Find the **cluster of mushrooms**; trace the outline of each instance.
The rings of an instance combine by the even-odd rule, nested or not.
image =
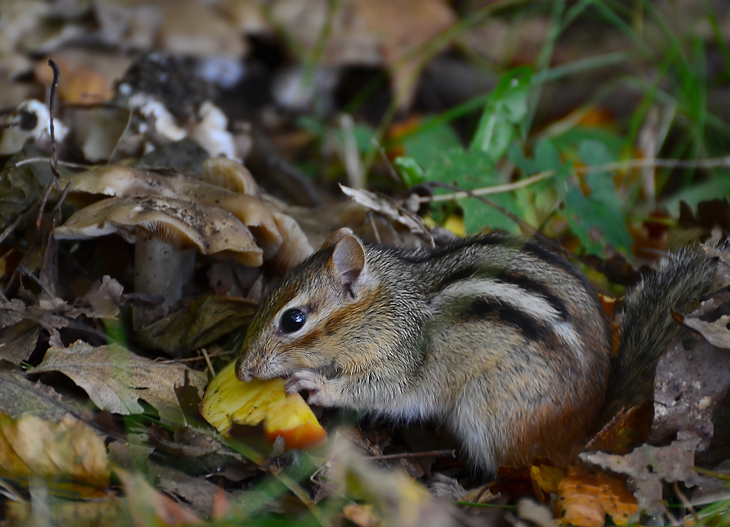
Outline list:
[[[201,179],[178,174],[174,175],[120,165],[99,167],[68,177],[71,195],[97,196],[102,199],[78,210],[63,225],[54,229],[55,238],[63,240],[82,240],[116,233],[135,246],[134,292],[163,296],[165,310],[182,298],[183,286],[191,281],[197,252],[223,260],[233,260],[245,266],[261,266],[265,261],[279,271],[285,271],[295,266],[313,252],[312,246],[294,219],[278,210],[275,200],[262,195],[255,181],[247,169],[236,161],[220,157],[206,160]]]

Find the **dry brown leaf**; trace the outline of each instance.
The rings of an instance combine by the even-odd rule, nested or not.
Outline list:
[[[430,232],[418,215],[407,210],[395,202],[392,198],[369,191],[361,189],[355,189],[339,184],[343,193],[370,210],[378,212],[390,220],[398,223],[408,228],[410,232],[420,235],[427,240],[431,239]]]
[[[95,283],[85,297],[79,301],[77,306],[71,306],[62,299],[55,297],[51,298],[44,294],[38,295],[36,305],[29,305],[17,298],[10,300],[4,299],[0,300],[0,329],[15,325],[25,320],[33,321],[51,334],[69,325],[72,320],[82,316],[90,318],[110,318],[118,315],[118,305],[122,303],[121,292],[123,288],[119,283],[109,277],[105,276],[100,283]]]
[[[157,409],[163,419],[178,422],[184,418],[174,388],[190,385],[196,388],[201,397],[207,381],[205,374],[180,364],[156,362],[136,355],[123,347],[113,344],[96,348],[82,341],[77,341],[67,348],[53,347],[49,348],[42,363],[29,373],[35,374],[53,371],[61,372],[69,377],[78,385],[85,390],[91,399],[100,409],[125,415],[143,413],[144,409],[137,400],[142,399]]]
[[[730,315],[724,315],[711,322],[707,322],[695,317],[686,316],[681,322],[686,326],[701,334],[710,344],[719,348],[730,349],[730,331],[727,329],[730,324]]]
[[[158,491],[147,482],[141,473],[131,473],[115,468],[115,473],[121,480],[125,490],[128,510],[132,516],[135,525],[151,525],[174,526],[188,524],[198,524],[202,521],[190,510]]]
[[[59,420],[71,410],[77,415],[84,413],[81,405],[75,400],[68,396],[63,396],[54,391],[52,387],[39,383],[32,383],[19,368],[10,368],[0,364],[0,408],[12,417],[16,419],[28,413],[47,420]]]
[[[691,348],[685,349],[681,338],[675,338],[658,364],[654,386],[654,415],[649,442],[653,444],[662,444],[674,438],[677,432],[682,431],[694,432],[702,441],[696,450],[703,452],[707,451],[714,434],[713,415],[726,396],[730,387],[730,356],[727,350],[717,348],[704,340],[697,338]]]
[[[58,422],[45,421],[33,415],[26,415],[15,420],[3,412],[0,416],[0,476],[12,479],[26,485],[35,477],[40,477],[50,485],[55,491],[80,497],[95,497],[103,495],[109,484],[110,473],[104,441],[85,424],[69,416],[65,416]]]
[[[172,496],[187,504],[196,512],[202,516],[208,517],[212,513],[218,486],[207,480],[204,476],[192,477],[177,469],[167,466],[148,463],[150,474],[155,478],[157,487]]]
[[[706,247],[706,251],[709,257],[713,257],[719,259],[713,285],[713,291],[701,304],[696,310],[681,318],[682,324],[699,333],[711,344],[719,348],[730,349],[730,331],[728,327],[730,318],[727,314],[727,309],[730,304],[730,292],[727,287],[730,283],[728,269],[730,265],[730,250],[722,250],[715,247]]]
[[[19,323],[0,330],[0,359],[19,365],[22,361],[27,361],[31,354],[35,349],[40,333],[40,328],[32,321],[26,320]]]
[[[200,57],[214,55],[242,56],[246,50],[246,43],[232,23],[208,4],[194,0],[147,0],[143,1],[115,0],[96,0],[94,4],[94,10],[100,26],[100,35],[110,44],[116,44],[139,49],[147,49],[160,48],[171,53]]]
[[[359,0],[359,13],[365,22],[377,35],[385,63],[391,73],[391,89],[397,100],[400,108],[409,108],[415,95],[417,77],[420,75],[420,70],[424,65],[422,58],[417,56],[406,61],[402,60],[407,53],[430,40],[456,23],[456,17],[449,6],[441,0]]]
[[[583,450],[588,451],[602,451],[615,454],[626,454],[639,444],[645,442],[649,435],[652,424],[653,406],[651,401],[628,409],[622,409],[592,437]]]
[[[550,20],[546,17],[538,17],[520,16],[514,21],[496,17],[485,21],[477,26],[465,32],[464,37],[465,42],[477,53],[493,63],[506,65],[513,64],[528,64],[534,61],[543,47],[550,29]]]
[[[606,513],[610,516],[616,525],[625,525],[629,522],[629,518],[638,512],[637,501],[625,487],[621,480],[604,474],[590,472],[580,467],[571,466],[567,475],[556,488],[559,499],[557,506],[557,516],[562,518],[561,523],[565,525],[573,525],[583,527],[599,527],[604,525]]]
[[[384,65],[390,69],[392,90],[402,108],[409,107],[415,92],[416,76],[420,73],[421,57],[417,56],[406,61],[404,55],[428,41],[454,24],[457,18],[447,3],[441,0],[343,0],[338,6],[332,17],[331,31],[323,55],[323,62],[330,66],[353,65]],[[272,18],[282,25],[306,47],[312,50],[318,40],[327,19],[329,2],[325,0],[278,0],[271,8]]]
[[[631,454],[623,456],[600,453],[581,453],[580,457],[582,461],[619,474],[624,474],[631,477],[630,483],[636,487],[634,494],[638,501],[639,509],[652,516],[662,513],[665,509],[662,499],[662,481],[671,482],[682,482],[690,487],[696,485],[698,478],[694,468],[694,459],[695,451],[701,440],[694,434],[679,432],[678,440],[665,447],[656,447],[644,445],[634,450]]]

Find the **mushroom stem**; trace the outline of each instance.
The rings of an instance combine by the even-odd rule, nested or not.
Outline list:
[[[135,292],[163,296],[165,300],[162,306],[166,311],[182,297],[182,290],[184,285],[192,281],[195,261],[195,249],[182,250],[156,236],[150,236],[137,242],[135,246],[134,287]]]

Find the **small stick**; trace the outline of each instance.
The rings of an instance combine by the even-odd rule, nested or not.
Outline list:
[[[438,450],[423,452],[403,453],[386,455],[370,456],[369,459],[378,460],[385,460],[407,458],[432,457],[450,457],[455,458],[456,454],[455,450]]]
[[[704,169],[730,167],[730,156],[694,160],[658,159],[635,159],[608,163],[600,165],[579,167],[572,168],[576,174],[584,174],[608,171],[625,170],[637,168],[656,168]],[[556,174],[556,170],[546,170],[527,178],[511,183],[480,188],[469,191],[461,191],[448,194],[419,198],[420,203],[447,201],[469,197],[473,197],[506,192],[526,187],[541,180],[549,178]]]
[[[51,165],[51,169],[54,175],[60,180],[60,175],[57,169],[58,156],[54,128],[54,121],[53,117],[54,113],[53,109],[56,92],[60,78],[60,70],[57,64],[52,59],[48,59],[48,65],[53,69],[53,78],[51,86],[49,103],[50,125],[50,131],[52,147]]]
[[[47,61],[53,72],[53,79],[50,91],[49,107],[50,121],[50,131],[52,150],[52,154],[50,160],[50,166],[52,173],[56,176],[56,180],[49,182],[43,194],[40,205],[36,222],[36,228],[40,230],[43,212],[47,201],[53,188],[55,187],[55,183],[61,179],[60,174],[57,169],[57,164],[58,158],[57,147],[55,138],[54,119],[54,113],[53,108],[56,91],[60,78],[60,70],[57,64],[51,58]]]

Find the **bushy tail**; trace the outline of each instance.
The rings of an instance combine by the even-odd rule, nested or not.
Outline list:
[[[680,326],[672,316],[671,310],[684,314],[709,288],[713,279],[716,261],[706,256],[700,248],[684,248],[678,253],[672,254],[625,296],[622,327],[618,352],[613,362],[607,397],[606,417],[611,416],[623,407],[628,408],[639,405],[653,398],[653,389],[656,367],[661,356]]]

